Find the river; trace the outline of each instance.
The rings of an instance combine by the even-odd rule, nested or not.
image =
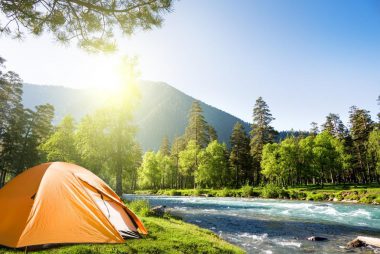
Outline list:
[[[180,216],[186,221],[211,230],[227,241],[240,246],[249,253],[332,253],[380,253],[380,249],[362,248],[347,251],[344,247],[347,242],[355,238],[359,235],[380,237],[380,206],[336,203],[314,202],[282,200],[235,198],[178,197],[135,195],[123,195],[127,199],[147,199],[152,206],[165,205],[175,214]],[[327,237],[328,241],[318,242],[313,242],[306,239],[311,236]]]

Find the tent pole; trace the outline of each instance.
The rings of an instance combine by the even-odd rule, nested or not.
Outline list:
[[[27,249],[27,245],[25,248],[25,252],[23,253],[27,254],[28,253]]]

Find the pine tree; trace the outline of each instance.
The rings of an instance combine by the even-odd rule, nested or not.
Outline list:
[[[353,155],[354,163],[354,169],[358,170],[359,176],[362,182],[366,183],[372,179],[369,179],[370,173],[370,167],[368,161],[366,157],[367,151],[367,146],[369,135],[372,130],[374,126],[369,111],[352,106],[350,109],[350,113],[349,118],[351,127],[350,132],[352,139],[354,151]]]
[[[311,135],[316,136],[319,132],[319,130],[318,123],[314,122],[311,122],[310,124],[311,126],[310,131]]]
[[[231,167],[234,172],[234,184],[236,188],[237,188],[248,181],[252,183],[251,165],[250,152],[250,142],[249,137],[246,133],[243,126],[239,121],[234,125],[230,140],[231,148],[230,159],[229,157]]]
[[[186,146],[186,143],[184,137],[176,137],[174,140],[173,144],[172,142],[171,153],[171,158],[172,158],[175,169],[175,173],[174,173],[173,177],[175,177],[175,181],[173,178],[173,182],[175,182],[175,187],[178,188],[182,188],[182,175],[180,174],[179,157],[179,153],[184,150],[185,150]]]
[[[195,140],[196,144],[202,148],[205,148],[208,144],[209,140],[208,129],[208,125],[203,115],[203,111],[199,102],[198,101],[194,101],[192,105],[191,109],[189,113],[188,124],[185,131],[185,136],[187,143],[191,140]]]
[[[251,133],[251,139],[250,143],[252,159],[253,159],[252,164],[254,172],[254,181],[258,184],[260,183],[260,179],[261,169],[260,164],[262,155],[262,151],[265,144],[273,142],[275,138],[276,132],[270,124],[275,118],[273,118],[268,106],[266,102],[260,96],[256,101],[253,111],[253,121]]]
[[[167,136],[166,135],[163,139],[159,150],[163,156],[170,156],[170,147],[169,140]]]
[[[218,140],[218,136],[216,131],[214,127],[212,125],[208,125],[208,129],[209,143],[213,141]]]
[[[339,115],[331,113],[327,116],[326,117],[326,121],[322,126],[322,131],[326,131],[336,138],[343,140],[348,134],[348,132],[346,128],[340,118]]]

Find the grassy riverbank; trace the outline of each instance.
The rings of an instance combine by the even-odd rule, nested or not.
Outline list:
[[[370,204],[380,204],[380,185],[326,185],[323,187],[315,185],[302,186],[290,188],[282,188],[271,185],[267,185],[263,187],[258,187],[244,186],[239,189],[230,189],[226,188],[218,190],[212,189],[180,189],[182,190],[168,189],[155,191],[149,190],[136,191],[135,194],[151,194],[175,196],[202,196],[225,197],[249,197],[274,198],[300,200],[323,201],[350,202]]]
[[[143,221],[149,232],[149,234],[143,239],[129,240],[124,244],[81,244],[59,247],[46,250],[37,251],[34,253],[75,254],[101,254],[105,253],[114,254],[135,254],[139,253],[154,254],[168,253],[172,254],[181,253],[218,253],[233,254],[244,253],[243,250],[222,240],[212,232],[194,225],[186,223],[179,219],[166,215],[162,218],[151,216],[147,202],[135,201],[129,205],[132,210],[136,211],[139,216]],[[0,254],[22,253],[24,252],[5,248],[0,248]]]

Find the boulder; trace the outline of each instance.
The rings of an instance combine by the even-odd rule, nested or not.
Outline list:
[[[347,248],[356,248],[365,246],[365,243],[360,240],[357,238],[347,243]]]
[[[324,241],[329,240],[327,238],[318,236],[310,236],[312,237],[308,237],[307,240],[312,241]]]
[[[150,209],[150,210],[154,216],[163,217],[165,213],[165,209],[166,207],[165,205],[163,206],[157,206]]]
[[[369,245],[379,248],[380,248],[380,238],[370,237],[362,236],[358,236],[357,239],[366,244]]]

